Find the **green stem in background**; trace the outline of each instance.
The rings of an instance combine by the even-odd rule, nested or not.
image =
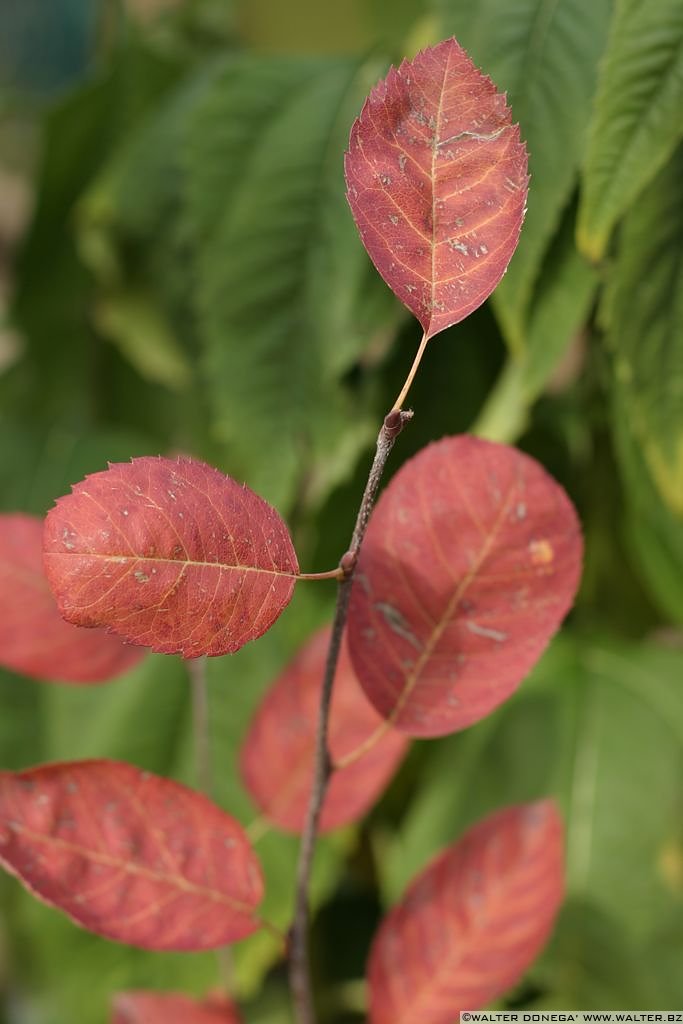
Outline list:
[[[207,680],[207,659],[205,656],[193,659],[186,659],[185,663],[190,681],[192,710],[193,744],[195,764],[195,778],[197,787],[210,799],[214,800],[214,792],[209,721],[209,706]],[[228,996],[234,993],[234,961],[231,949],[226,946],[216,950],[221,985]]]
[[[407,422],[412,418],[412,412],[393,409],[386,417],[378,435],[375,455],[364,491],[349,548],[340,561],[343,577],[339,585],[336,606],[322,687],[316,736],[313,782],[301,844],[298,866],[294,915],[290,939],[290,981],[296,1017],[299,1024],[316,1024],[308,951],[309,903],[309,886],[320,815],[333,766],[328,744],[328,725],[333,683],[347,616],[355,565],[376,497],[379,484],[389,455],[398,436]],[[419,360],[416,361],[401,396],[406,394]]]
[[[209,799],[213,799],[213,783],[209,728],[209,715],[206,670],[206,657],[185,660],[191,686],[193,734],[193,741],[195,764],[195,778],[197,786]]]
[[[528,377],[528,368],[524,359],[509,356],[471,429],[471,433],[491,441],[512,444],[524,431],[528,423],[531,405],[536,396],[530,392]]]

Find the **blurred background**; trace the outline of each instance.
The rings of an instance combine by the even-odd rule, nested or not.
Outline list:
[[[373,270],[360,244],[344,198],[342,155],[363,97],[391,63],[453,33],[508,96],[529,148],[532,178],[527,218],[518,253],[490,303],[431,343],[410,397],[416,417],[393,454],[389,472],[431,439],[468,430],[529,450],[565,485],[580,511],[586,538],[586,570],[577,605],[531,679],[497,713],[460,735],[416,744],[384,798],[363,823],[325,838],[316,864],[313,954],[323,1024],[353,1024],[364,1019],[363,969],[369,942],[381,914],[434,852],[492,809],[549,794],[558,796],[567,821],[567,900],[550,947],[501,1007],[674,1009],[683,1005],[683,127],[683,8],[678,0],[556,0],[350,0],[338,5],[302,0],[0,0],[0,509],[42,514],[83,475],[135,455],[188,452],[247,482],[286,516],[305,572],[331,568],[346,548],[379,423],[402,386],[420,331]],[[153,655],[107,686],[71,687],[39,683],[0,670],[0,768],[15,769],[59,758],[116,757],[194,784],[190,696],[180,661]],[[203,992],[219,983],[214,956],[147,954],[89,936],[0,877],[0,1023],[5,1024],[96,1024],[108,1019],[111,994],[137,986]],[[299,585],[289,610],[260,642],[208,665],[213,764],[219,803],[247,823],[256,816],[235,773],[240,740],[259,697],[297,647],[331,612],[334,584]],[[235,948],[234,985],[248,1024],[287,1024],[286,977],[273,938],[259,934]],[[272,831],[257,844],[269,884],[264,914],[288,927],[297,842]]]

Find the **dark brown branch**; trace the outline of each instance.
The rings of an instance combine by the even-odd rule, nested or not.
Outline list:
[[[407,422],[412,418],[412,412],[394,409],[386,417],[378,435],[376,451],[365,488],[349,548],[339,563],[344,575],[339,585],[336,606],[322,687],[316,736],[313,785],[299,855],[294,917],[290,937],[289,973],[295,1011],[298,1024],[315,1024],[316,1020],[313,1000],[308,951],[309,904],[308,895],[310,878],[321,810],[332,770],[332,764],[328,743],[328,723],[333,684],[344,630],[347,618],[352,582],[358,555],[375,501],[378,488],[388,457],[398,436]]]

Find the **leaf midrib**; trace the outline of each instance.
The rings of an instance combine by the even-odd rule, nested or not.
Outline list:
[[[193,883],[182,876],[170,872],[166,873],[159,872],[145,866],[70,842],[59,837],[38,832],[15,820],[9,832],[23,834],[34,841],[72,853],[87,860],[119,870],[126,874],[139,876],[159,883],[170,884],[183,892],[194,895],[200,895],[214,902],[222,903],[237,911],[251,916],[254,910],[253,906],[233,898],[218,890]],[[10,862],[0,855],[0,859],[10,867]]]
[[[80,558],[97,559],[118,564],[123,564],[141,562],[151,562],[163,564],[171,564],[183,569],[192,568],[203,568],[207,567],[221,570],[239,572],[252,572],[272,576],[279,576],[291,579],[299,579],[301,574],[273,568],[269,569],[257,566],[238,564],[234,565],[217,561],[206,561],[191,559],[178,559],[149,555],[136,555],[132,554],[120,555],[81,551],[63,551],[61,552],[45,552],[45,558]]]
[[[429,326],[425,332],[429,335],[435,311],[436,291],[436,266],[435,261],[436,257],[437,237],[436,217],[437,211],[437,174],[438,142],[441,136],[441,124],[443,113],[444,96],[450,68],[451,48],[449,47],[444,70],[436,115],[436,120],[432,145],[431,175],[432,195],[432,208],[431,225],[432,229],[431,250],[431,286]]]
[[[471,946],[476,944],[477,938],[487,933],[495,923],[495,914],[491,914],[491,906],[495,906],[503,887],[497,884],[493,879],[486,894],[488,898],[479,913],[478,917],[465,932],[472,941],[468,947],[463,941],[459,949],[457,942],[451,942],[446,954],[437,967],[429,976],[425,984],[419,988],[413,1002],[405,1006],[395,1024],[414,1024],[416,1009],[423,1005],[428,998],[444,984],[444,978],[452,980],[457,970],[470,959],[472,952]],[[524,865],[516,864],[516,874]]]
[[[391,724],[395,723],[402,712],[411,694],[418,683],[424,667],[428,663],[446,628],[452,620],[454,611],[470,586],[476,579],[497,538],[511,505],[518,484],[515,480],[501,505],[500,510],[489,534],[485,539],[477,558],[468,572],[459,582],[440,619],[435,625],[427,642],[411,673],[407,675],[402,689],[387,720]]]

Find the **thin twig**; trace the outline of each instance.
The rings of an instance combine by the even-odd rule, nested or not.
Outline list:
[[[333,684],[343,633],[346,623],[354,570],[361,545],[374,504],[379,484],[389,455],[398,436],[407,422],[412,418],[412,412],[394,409],[386,417],[378,435],[376,451],[365,488],[349,548],[339,563],[345,575],[339,585],[336,606],[322,687],[316,735],[313,783],[299,855],[294,916],[290,937],[289,973],[296,1016],[299,1024],[316,1024],[307,944],[309,919],[308,891],[320,815],[329,780],[333,767],[328,745],[328,723]]]

